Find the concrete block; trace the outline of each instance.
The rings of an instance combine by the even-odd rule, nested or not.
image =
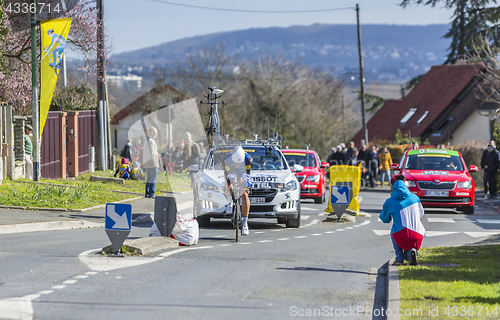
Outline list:
[[[130,240],[125,240],[124,245],[128,246],[131,252],[137,251],[138,254],[145,255],[159,252],[164,251],[171,248],[175,248],[179,247],[179,243],[177,240],[167,237],[150,237],[146,238],[142,238]],[[101,249],[107,253],[111,253],[111,244]]]
[[[91,176],[90,181],[93,182],[110,182],[120,184],[125,184],[124,179],[120,178],[103,177],[97,176]]]

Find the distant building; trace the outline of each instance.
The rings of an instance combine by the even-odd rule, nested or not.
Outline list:
[[[140,89],[142,86],[142,82],[143,78],[140,76],[135,75],[130,73],[127,75],[107,75],[106,78],[107,81],[118,86],[122,86],[127,82],[133,82],[137,83],[137,87]]]
[[[449,143],[455,145],[467,140],[480,140],[489,141],[491,132],[491,120],[486,116],[481,116],[498,108],[497,104],[482,102],[478,97],[478,85],[481,81],[480,74],[486,70],[482,64],[466,64],[464,65],[445,65],[433,66],[429,71],[403,100],[388,100],[367,124],[368,136],[368,141],[394,141],[398,129],[405,135],[420,137],[421,141],[429,140],[432,145]],[[361,129],[352,139],[358,146],[363,138]]]
[[[162,106],[174,104],[188,98],[176,88],[169,84],[167,84],[159,88],[154,88],[138,98],[117,113],[111,118],[110,125],[111,136],[112,142],[112,146],[120,152],[126,144],[128,139],[128,132],[132,125],[142,118],[145,113],[150,113],[155,111]]]

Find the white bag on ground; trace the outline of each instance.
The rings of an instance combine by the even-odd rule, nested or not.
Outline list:
[[[161,236],[161,234],[155,222],[153,222],[153,224],[150,230],[149,235],[151,237],[157,237]]]
[[[171,233],[170,237],[178,240],[180,245],[189,246],[197,244],[199,237],[199,227],[198,223],[196,219],[191,219],[181,216],[177,215],[177,221]]]

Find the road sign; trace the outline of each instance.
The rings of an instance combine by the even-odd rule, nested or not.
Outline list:
[[[348,186],[342,185],[342,182],[337,182],[337,185],[331,187],[331,196],[330,203],[334,211],[337,216],[339,222],[342,222],[341,217],[349,205],[350,201],[351,188]]]
[[[132,206],[129,204],[118,204],[108,203],[106,205],[105,228],[107,230],[131,230],[132,210]]]
[[[132,211],[132,206],[129,204],[117,204],[109,203],[106,204],[105,221],[105,230],[112,244],[112,250],[119,256],[119,252],[122,245],[125,240],[129,234],[131,229]]]
[[[332,186],[331,189],[331,204],[346,204],[348,205],[350,201],[350,190],[348,186]]]

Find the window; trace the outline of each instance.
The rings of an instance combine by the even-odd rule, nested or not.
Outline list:
[[[405,124],[407,123],[412,116],[416,113],[417,109],[418,108],[411,108],[407,114],[400,120],[400,124],[404,125]]]
[[[454,119],[455,118],[448,118],[442,122],[433,134],[433,136],[440,136],[441,134]]]
[[[421,125],[419,124],[426,118],[429,113],[429,111],[426,111],[417,121],[417,125]]]

